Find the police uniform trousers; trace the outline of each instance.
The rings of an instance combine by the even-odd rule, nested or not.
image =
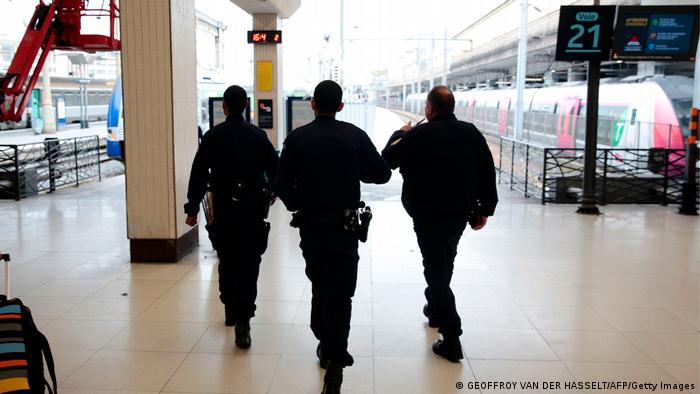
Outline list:
[[[441,334],[448,339],[462,335],[461,320],[456,308],[455,298],[450,286],[454,268],[454,260],[456,256],[458,243],[467,225],[468,217],[459,215],[453,216],[441,215],[437,217],[414,217],[414,228],[423,259],[424,273],[427,285],[425,292],[429,313],[436,320]]]
[[[301,247],[306,263],[306,274],[312,285],[311,328],[316,338],[320,341],[324,357],[338,366],[350,366],[355,362],[347,350],[351,319],[352,301],[356,287],[359,257],[358,252],[358,241],[356,236],[344,229],[341,223],[320,223],[309,220],[300,226]]]
[[[247,321],[255,315],[257,291],[257,283],[261,259],[267,247],[270,224],[264,220],[263,214],[258,214],[249,204],[235,203],[217,204],[215,199],[213,235],[217,244],[220,299],[227,309],[232,312],[236,321]]]

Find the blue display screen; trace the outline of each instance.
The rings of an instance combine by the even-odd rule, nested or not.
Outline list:
[[[697,40],[698,7],[681,7],[620,7],[616,32],[613,48],[613,59],[648,60],[694,60]]]

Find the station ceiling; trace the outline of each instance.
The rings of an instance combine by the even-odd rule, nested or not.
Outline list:
[[[251,14],[262,13],[272,13],[276,14],[283,19],[287,19],[293,15],[301,5],[301,0],[230,0],[235,4],[245,11]]]

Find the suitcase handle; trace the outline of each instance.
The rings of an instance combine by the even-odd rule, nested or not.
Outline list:
[[[5,296],[7,300],[11,299],[10,292],[10,260],[10,255],[8,254],[4,254],[0,253],[0,261],[4,262],[5,268]]]

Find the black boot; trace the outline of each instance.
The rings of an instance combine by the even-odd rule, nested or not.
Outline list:
[[[317,356],[319,359],[320,368],[325,369],[327,368],[328,361],[326,357],[324,356],[321,343],[319,341],[316,351]]]
[[[236,320],[233,309],[232,307],[225,306],[225,326],[227,326],[231,327],[236,325]]]
[[[462,350],[461,343],[458,337],[453,338],[438,339],[432,346],[433,353],[443,357],[452,362],[457,362],[464,358]]]
[[[235,328],[235,342],[236,346],[242,349],[248,349],[251,345],[250,326],[249,322],[239,322]]]
[[[428,323],[429,327],[435,328],[439,327],[438,326],[435,315],[430,313],[430,309],[428,304],[426,303],[423,308],[423,313],[426,318],[428,318]]]
[[[343,368],[332,363],[333,362],[328,362],[326,372],[324,378],[324,385],[323,390],[321,394],[340,394],[340,390],[343,379]]]

